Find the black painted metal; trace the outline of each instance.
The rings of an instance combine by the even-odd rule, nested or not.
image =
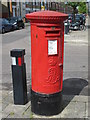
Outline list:
[[[23,105],[27,103],[27,93],[26,78],[26,73],[25,62],[22,66],[14,65],[12,65],[12,72],[13,84],[13,88],[14,100],[14,104]]]
[[[10,56],[15,57],[20,57],[24,55],[25,55],[25,49],[14,49],[10,51]]]
[[[60,113],[62,109],[62,92],[55,93],[53,94],[43,94],[37,93],[31,90],[31,111],[35,113],[36,114],[50,116],[51,115],[55,115]]]

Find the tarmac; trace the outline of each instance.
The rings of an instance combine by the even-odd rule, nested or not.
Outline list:
[[[63,99],[62,110],[60,114],[51,116],[45,116],[37,115],[31,112],[31,107],[30,92],[30,83],[27,83],[28,91],[28,103],[24,105],[14,105],[13,100],[13,91],[11,87],[11,91],[5,91],[2,89],[0,89],[0,104],[2,104],[2,106],[0,106],[0,109],[2,109],[2,113],[0,113],[0,117],[6,120],[6,119],[11,118],[30,118],[28,119],[36,118],[40,118],[45,119],[43,118],[49,119],[53,118],[60,119],[67,118],[65,119],[72,118],[78,118],[76,119],[82,118],[82,120],[88,120],[90,119],[89,112],[88,112],[90,108],[90,96],[88,96],[88,79],[85,80],[81,78],[81,79],[78,80],[80,81],[82,82],[79,85],[77,80],[73,81],[75,83],[70,86],[72,80],[69,80],[68,84],[66,83],[64,83],[63,94]],[[64,35],[64,39],[65,43],[81,44],[87,44],[88,47],[88,29],[87,31],[86,29],[85,34],[82,35],[81,31],[70,31],[70,33],[66,35]],[[81,94],[86,91],[85,90],[87,91],[87,94],[85,95]],[[69,94],[68,89],[70,89],[72,94]],[[1,85],[0,88],[2,87]],[[76,36],[75,34],[76,32]]]

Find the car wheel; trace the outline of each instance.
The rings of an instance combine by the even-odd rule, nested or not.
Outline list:
[[[22,28],[23,29],[26,27],[23,25]]]
[[[20,30],[20,27],[18,27],[18,30]]]
[[[5,28],[2,28],[2,34],[6,33],[5,32]]]
[[[12,26],[11,31],[14,31],[14,26]]]
[[[21,29],[20,28],[17,24],[17,30]]]

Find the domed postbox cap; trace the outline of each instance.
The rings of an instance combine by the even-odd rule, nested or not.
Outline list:
[[[66,14],[54,11],[38,11],[40,12],[35,12],[27,14],[26,13],[26,18],[29,19],[31,23],[58,23],[56,22],[60,23],[62,20],[62,22],[68,18],[68,15]]]

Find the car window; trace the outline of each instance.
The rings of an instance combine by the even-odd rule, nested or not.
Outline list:
[[[7,24],[9,23],[9,21],[5,19],[4,18],[2,23]]]
[[[18,17],[18,20],[22,20],[21,17]]]
[[[11,23],[15,23],[16,21],[11,19],[9,22]]]
[[[17,21],[17,17],[13,17],[9,20],[12,21]]]

